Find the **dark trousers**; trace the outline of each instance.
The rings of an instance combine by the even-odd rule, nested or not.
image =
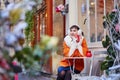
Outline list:
[[[71,72],[69,71],[65,71],[65,73],[64,74],[58,73],[57,80],[71,80]]]
[[[71,80],[72,76],[71,78],[71,73],[70,68],[69,70],[67,66],[67,68],[65,67],[66,68],[60,67],[58,69],[57,79],[55,80]],[[74,70],[74,74],[75,73],[77,74],[81,72],[77,70]]]

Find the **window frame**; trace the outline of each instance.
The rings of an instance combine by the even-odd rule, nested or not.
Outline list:
[[[90,13],[89,15],[90,8],[89,10],[90,4],[90,0],[86,0],[87,8],[87,18],[88,22],[87,20],[87,26],[86,24],[88,32],[86,35],[87,35],[87,39],[88,47],[93,48],[102,47],[100,48],[104,47],[102,45],[102,41],[97,41],[97,21],[98,23],[97,18],[98,18],[97,15],[97,0],[94,0],[95,4],[95,42],[91,42],[90,39]],[[106,0],[103,0],[104,4],[104,9],[103,14],[105,17],[106,13]],[[102,29],[104,30],[104,35],[103,33],[105,39],[106,33],[106,29]],[[114,7],[115,5],[115,0],[113,5]]]

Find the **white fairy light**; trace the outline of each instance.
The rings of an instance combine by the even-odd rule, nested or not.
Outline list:
[[[4,19],[9,19],[10,18],[10,20],[8,20],[10,24],[6,24],[7,21],[4,21],[3,25],[4,27],[7,28],[6,30],[8,31],[5,31],[6,33],[5,33],[5,43],[6,45],[12,45],[12,46],[15,45],[16,46],[16,50],[20,50],[22,48],[20,47],[21,45],[18,45],[19,44],[19,39],[18,38],[22,38],[23,39],[25,38],[25,34],[23,33],[23,31],[29,25],[25,21],[26,16],[25,15],[27,11],[29,11],[32,10],[32,7],[37,4],[34,1],[30,1],[30,0],[24,0],[19,2],[19,3],[12,2],[11,3],[7,5],[7,7],[2,10],[1,10],[1,18],[3,18],[1,20],[3,19],[4,20]],[[10,24],[14,24],[12,25],[12,32],[9,27],[10,27]],[[16,19],[16,17],[13,16],[17,16],[17,19]],[[17,45],[14,44],[17,44]],[[20,11],[18,12],[18,11]],[[19,12],[21,12],[19,13]],[[12,21],[12,20],[14,20]],[[18,20],[16,21],[16,20]],[[15,19],[15,20],[14,19]],[[7,27],[8,27],[8,28]],[[9,30],[8,30],[9,29]],[[15,48],[15,47],[14,48]]]
[[[27,27],[27,23],[23,21],[19,22],[17,25],[13,26],[15,27],[13,31],[15,33],[16,33],[26,28]]]

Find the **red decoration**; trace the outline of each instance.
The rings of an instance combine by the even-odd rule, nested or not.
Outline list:
[[[77,35],[77,39],[76,42],[78,43],[80,40],[80,35]]]
[[[20,80],[18,78],[18,74],[16,73],[14,76],[14,80]]]
[[[4,68],[8,70],[10,69],[10,68],[6,60],[2,58],[0,61],[0,67]]]
[[[59,8],[57,6],[56,8],[56,12],[60,12]]]
[[[88,57],[92,57],[91,51],[87,51],[86,56]]]
[[[14,76],[14,80],[18,80],[18,73],[15,73]],[[12,63],[13,65],[17,65],[17,62],[13,61]]]
[[[64,8],[65,8],[63,4],[61,4],[56,7],[56,12],[60,12],[64,10]]]

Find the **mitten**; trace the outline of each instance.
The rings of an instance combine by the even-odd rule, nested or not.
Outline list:
[[[82,47],[83,36],[81,36],[81,38],[77,45],[77,49],[78,49],[82,56],[84,56],[83,52]]]
[[[80,46],[77,46],[78,51],[80,52],[82,56],[84,56],[82,48],[82,46],[78,45]]]
[[[77,48],[77,44],[76,41],[72,41],[71,44],[69,52],[69,56],[71,56]]]
[[[72,39],[69,35],[65,37],[64,40],[68,47],[72,46],[71,45],[71,43]]]
[[[82,35],[80,38],[80,41],[78,42],[78,46],[82,45],[82,42],[84,38]]]
[[[77,35],[77,39],[76,42],[78,43],[80,41],[80,37],[81,36]]]

